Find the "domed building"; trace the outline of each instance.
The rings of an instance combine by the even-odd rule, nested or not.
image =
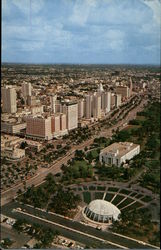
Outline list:
[[[120,213],[121,213],[119,209],[116,206],[109,202],[104,200],[96,199],[98,200],[93,200],[89,205],[85,207],[83,213],[86,217],[95,222],[104,223],[109,223],[113,221],[113,220],[117,220]]]

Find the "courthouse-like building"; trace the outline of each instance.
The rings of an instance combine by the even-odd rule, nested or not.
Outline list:
[[[102,150],[101,151],[99,157],[100,162],[103,163],[110,165],[115,165],[119,167],[123,162],[124,164],[126,160],[130,160],[131,159],[136,155],[140,153],[140,145],[131,143],[132,142],[120,142],[118,143],[114,143],[107,147]]]

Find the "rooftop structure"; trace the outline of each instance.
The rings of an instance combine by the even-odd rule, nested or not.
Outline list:
[[[107,201],[99,199],[95,200],[94,200],[86,207],[85,208],[83,212],[85,216],[91,220],[92,220],[97,223],[97,222],[102,223],[109,223],[113,221],[113,220],[117,220],[120,213],[121,213],[119,209],[111,203]]]

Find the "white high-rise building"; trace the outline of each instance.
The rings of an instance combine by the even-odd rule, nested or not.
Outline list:
[[[52,113],[56,113],[56,105],[57,95],[54,95],[54,94],[50,96],[51,109]]]
[[[84,100],[82,99],[78,101],[78,119],[82,119],[80,118],[84,117]]]
[[[32,90],[31,83],[23,82],[22,85],[22,94],[25,100],[27,100],[27,97],[32,95]]]
[[[93,96],[91,94],[87,94],[89,95],[86,95],[85,106],[85,116],[87,119],[91,119],[92,113],[92,102]]]
[[[92,113],[94,118],[101,118],[101,95],[99,93],[95,93],[93,96],[93,106],[92,104],[93,111],[92,109],[93,112]]]
[[[67,103],[66,106],[67,123],[67,129],[70,130],[74,129],[78,127],[78,104],[76,103]]]
[[[121,101],[122,97],[121,94],[116,94],[115,97],[115,106],[116,108],[120,106],[121,105]]]
[[[101,95],[101,104],[102,110],[106,113],[108,113],[110,111],[111,107],[111,93],[109,92],[103,92]]]
[[[7,86],[2,88],[2,102],[3,104],[2,108],[2,112],[11,113],[16,113],[17,111],[17,101],[16,103],[17,96],[15,88],[14,88],[11,86]]]

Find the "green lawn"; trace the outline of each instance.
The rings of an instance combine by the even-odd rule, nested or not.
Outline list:
[[[141,199],[141,200],[145,202],[149,202],[152,201],[152,197],[148,196],[145,196],[145,197]]]
[[[126,198],[120,205],[118,205],[119,210],[120,209],[128,205],[134,201],[134,200],[130,198]]]
[[[103,199],[110,202],[114,196],[116,194],[106,193],[105,199]]]
[[[89,204],[91,201],[91,193],[89,192],[83,192],[83,198],[85,203]]]
[[[118,192],[119,188],[114,187],[110,187],[109,186],[108,191],[114,192]]]
[[[89,190],[96,190],[96,187],[94,186],[89,186]]]
[[[141,194],[137,194],[135,197],[135,198],[139,199],[144,196]]]
[[[130,195],[131,191],[125,189],[121,189],[119,192],[119,193],[128,195],[129,193]]]
[[[142,206],[142,204],[136,201],[135,203],[131,205],[124,209],[121,210],[124,211],[124,212],[136,209]]]
[[[136,116],[136,120],[143,121],[147,120],[146,119],[146,117],[144,116]]]
[[[97,186],[97,190],[101,190],[100,191],[102,190],[103,191],[107,188],[104,186]]]
[[[103,192],[95,192],[95,199],[102,199],[104,194]]]
[[[138,193],[134,192],[129,195],[132,197],[136,195]]]
[[[117,205],[120,201],[124,199],[124,196],[119,195],[118,194],[112,202],[114,205]]]

